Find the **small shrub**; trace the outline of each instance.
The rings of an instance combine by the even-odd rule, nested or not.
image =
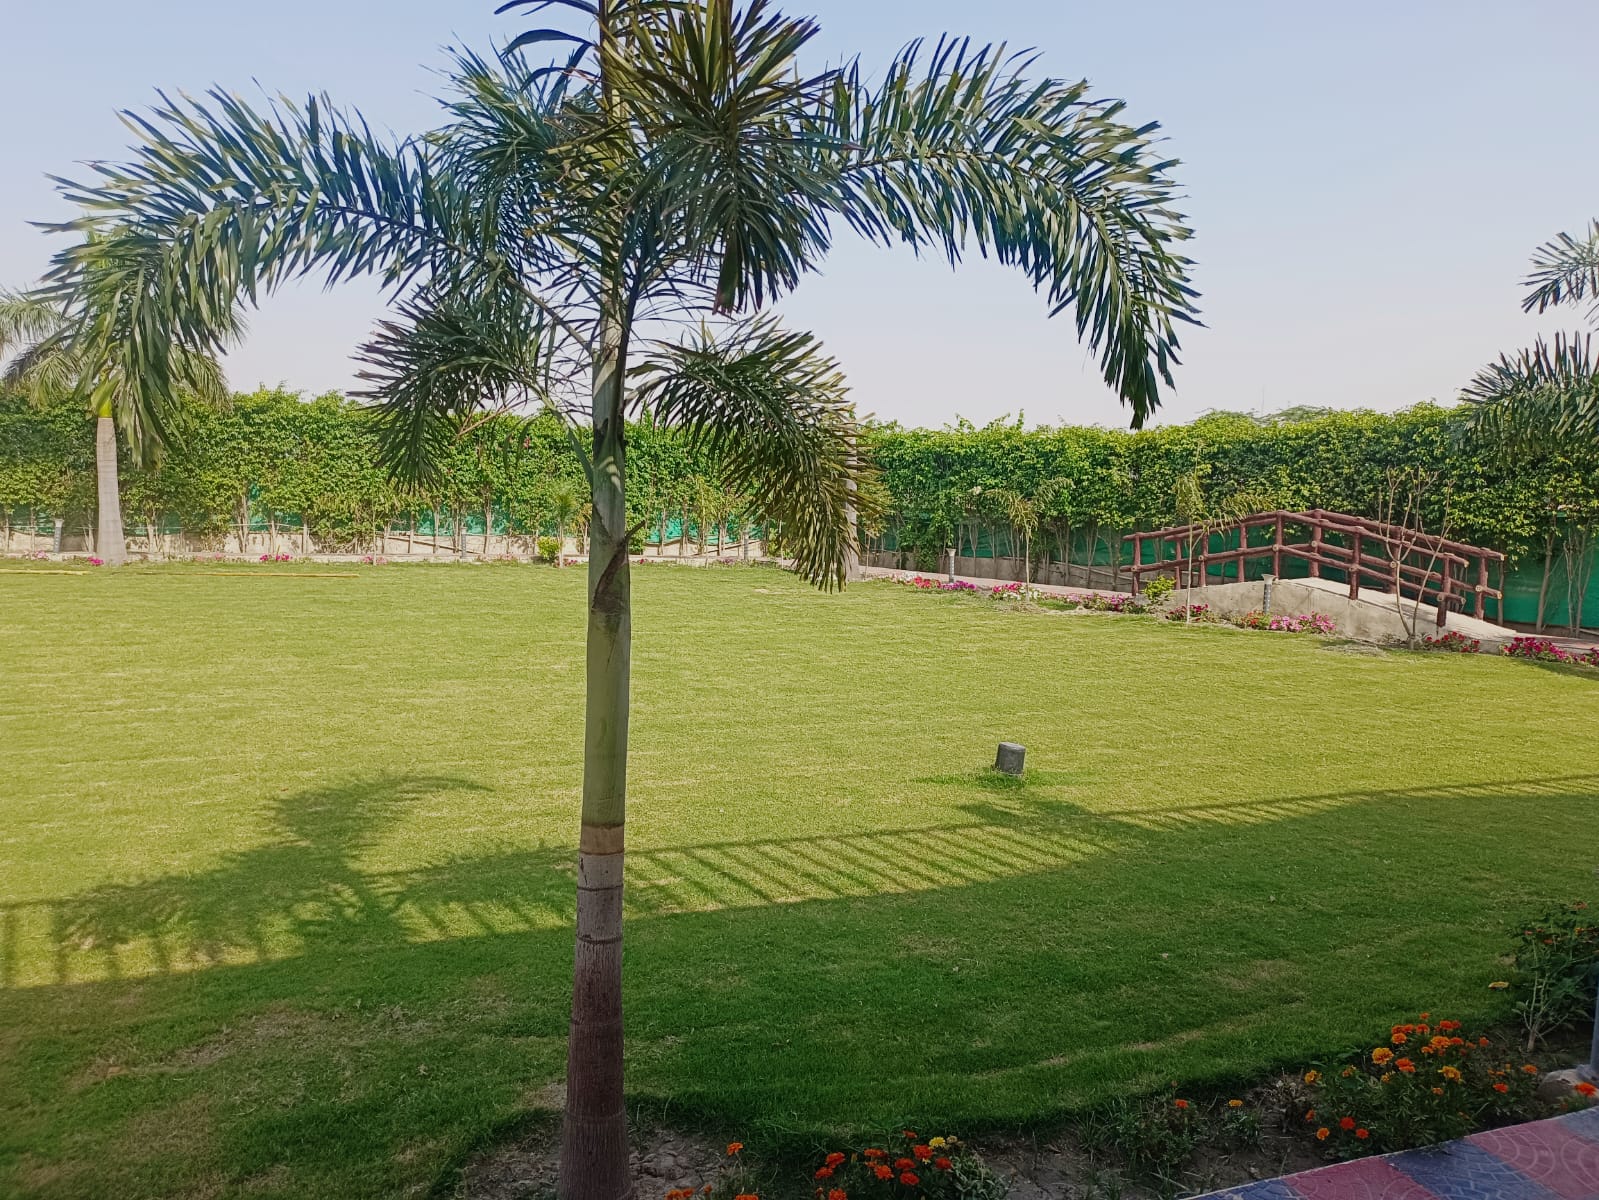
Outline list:
[[[540,560],[547,563],[554,564],[558,562],[561,554],[561,543],[559,539],[545,536],[537,539],[537,555]]]
[[[1526,1032],[1526,1050],[1531,1051],[1555,1029],[1592,1019],[1596,981],[1599,977],[1599,923],[1584,902],[1561,904],[1542,913],[1518,929],[1511,986],[1516,1008]]]
[[[1158,1098],[1120,1099],[1090,1114],[1079,1127],[1079,1135],[1087,1148],[1117,1153],[1131,1174],[1147,1180],[1169,1181],[1175,1179],[1199,1147],[1208,1139],[1203,1109],[1185,1098],[1164,1096]]]
[[[1169,621],[1183,623],[1194,621],[1206,621],[1211,619],[1211,611],[1210,606],[1203,604],[1191,604],[1166,611],[1165,618]]]
[[[1422,640],[1423,644],[1427,649],[1466,654],[1480,653],[1481,645],[1480,639],[1470,638],[1458,631],[1448,631],[1441,635],[1425,635]]]
[[[1433,1020],[1424,1012],[1417,1021],[1394,1025],[1387,1040],[1343,1067],[1308,1071],[1303,1077],[1305,1088],[1302,1126],[1332,1158],[1348,1158],[1413,1148],[1462,1137],[1476,1130],[1534,1116],[1538,1070],[1486,1036],[1467,1035],[1456,1020]]]
[[[1144,594],[1151,604],[1159,604],[1172,594],[1176,587],[1175,580],[1169,576],[1158,576],[1147,583],[1144,588]]]
[[[1553,641],[1542,638],[1523,636],[1518,636],[1502,648],[1502,653],[1507,656],[1531,661],[1565,663],[1572,661],[1572,656]]]
[[[99,566],[104,565],[104,560],[98,557],[90,556],[87,560],[88,564],[92,566]]]
[[[259,561],[264,563],[277,562],[290,562],[294,557],[288,553],[281,553],[275,554],[265,553],[260,556]]]
[[[1595,646],[1575,657],[1574,661],[1579,664],[1594,667],[1599,667],[1599,646]]]

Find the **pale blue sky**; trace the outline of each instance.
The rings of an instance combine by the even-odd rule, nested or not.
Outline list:
[[[1343,0],[1330,4],[1233,0],[989,0],[797,0],[786,7],[819,15],[824,29],[817,61],[858,50],[870,66],[914,36],[949,31],[1041,49],[1051,74],[1092,79],[1097,93],[1127,98],[1133,118],[1161,120],[1188,196],[1207,328],[1186,334],[1186,361],[1162,417],[1181,420],[1213,407],[1276,408],[1298,403],[1387,408],[1452,395],[1481,363],[1555,325],[1520,314],[1518,281],[1536,244],[1599,215],[1599,92],[1592,62],[1599,21],[1595,0]],[[50,243],[24,222],[64,213],[44,175],[82,173],[75,161],[116,155],[127,139],[113,111],[149,102],[154,89],[325,90],[379,124],[406,132],[433,124],[432,80],[446,42],[485,46],[522,26],[492,15],[493,0],[278,1],[266,6],[178,0],[57,3],[7,0],[0,27],[9,48],[0,78],[0,283],[27,284],[45,267]],[[845,363],[862,409],[922,426],[1024,411],[1028,422],[1122,423],[1123,415],[1064,317],[1051,322],[1023,280],[977,261],[959,270],[846,242],[782,309],[792,323],[814,327]],[[350,351],[382,306],[372,287],[345,287],[329,295],[310,287],[276,296],[253,321],[251,337],[227,363],[235,387],[281,382],[315,392],[348,384]]]

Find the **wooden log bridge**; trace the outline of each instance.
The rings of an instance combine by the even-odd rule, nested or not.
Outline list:
[[[1205,586],[1214,568],[1225,582],[1245,582],[1250,564],[1270,562],[1270,574],[1282,579],[1285,564],[1304,563],[1311,578],[1321,578],[1325,569],[1339,573],[1347,580],[1350,599],[1358,599],[1362,587],[1436,604],[1438,627],[1442,627],[1451,608],[1465,611],[1469,602],[1471,615],[1484,620],[1487,599],[1502,602],[1505,556],[1497,551],[1423,533],[1412,528],[1321,509],[1303,511],[1275,510],[1224,523],[1198,523],[1126,535],[1124,541],[1131,544],[1131,576],[1134,595],[1140,591],[1145,575],[1170,575],[1180,587]],[[1491,585],[1491,564],[1498,564],[1499,588]],[[1271,540],[1251,542],[1251,534],[1269,533]],[[1222,549],[1212,549],[1212,539],[1221,539]],[[1236,567],[1236,578],[1228,578],[1228,566]]]

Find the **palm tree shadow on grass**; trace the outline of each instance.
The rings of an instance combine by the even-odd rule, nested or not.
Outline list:
[[[50,916],[58,979],[71,978],[77,956],[88,955],[102,974],[114,978],[123,973],[125,956],[134,948],[147,946],[150,962],[162,972],[243,959],[268,959],[321,944],[372,947],[414,941],[414,932],[398,912],[401,903],[426,906],[430,898],[429,872],[458,875],[450,865],[411,872],[414,895],[407,896],[405,877],[363,870],[358,861],[414,802],[443,793],[482,792],[482,786],[458,778],[382,776],[321,786],[277,797],[271,804],[271,839],[266,844],[226,854],[215,867],[201,872],[107,885],[55,903]],[[552,860],[526,877],[554,881]]]

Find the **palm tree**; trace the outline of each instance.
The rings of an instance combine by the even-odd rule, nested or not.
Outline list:
[[[1569,336],[1557,334],[1552,345],[1539,338],[1533,347],[1486,366],[1463,391],[1462,397],[1470,406],[1470,427],[1514,451],[1538,451],[1573,442],[1599,446],[1599,359],[1594,352],[1591,334],[1578,332]],[[1541,313],[1553,307],[1592,302],[1587,314],[1591,324],[1599,325],[1599,220],[1594,221],[1586,239],[1563,233],[1534,252],[1531,272],[1524,281],[1523,311]]]
[[[938,251],[954,263],[975,250],[1022,270],[1056,312],[1067,309],[1138,425],[1155,409],[1177,359],[1177,327],[1196,313],[1168,161],[1156,153],[1152,127],[1125,124],[1120,103],[1092,99],[1086,84],[1027,78],[1033,60],[955,40],[907,47],[873,83],[856,63],[805,75],[796,62],[818,26],[747,0],[510,0],[503,9],[573,13],[574,29],[530,29],[497,56],[456,55],[441,129],[391,145],[320,97],[259,112],[228,94],[162,103],[132,123],[139,140],[130,163],[97,165],[98,179],[64,189],[87,212],[60,228],[85,240],[57,256],[53,286],[91,299],[130,286],[119,256],[160,261],[142,281],[139,336],[104,328],[98,341],[144,389],[157,390],[170,370],[169,348],[219,349],[231,335],[240,306],[292,276],[376,274],[395,289],[397,312],[360,351],[370,397],[382,408],[385,455],[393,470],[423,477],[464,420],[481,408],[548,407],[562,414],[592,489],[585,752],[561,1195],[608,1200],[628,1195],[621,1011],[622,888],[631,636],[626,416],[647,407],[654,421],[679,426],[781,534],[798,573],[822,587],[840,586],[853,541],[854,423],[841,372],[809,333],[786,330],[764,309],[819,266],[838,224],[875,243]],[[537,66],[525,52],[548,44],[570,47],[558,62]],[[680,338],[644,342],[643,323],[680,331]]]
[[[114,367],[96,366],[98,360],[86,353],[77,325],[82,315],[58,299],[36,293],[0,292],[0,361],[7,360],[2,382],[40,404],[76,394],[84,396],[96,424],[97,509],[95,554],[109,566],[126,562],[126,545],[122,518],[117,448],[119,426],[135,463],[145,463],[165,442],[171,410],[170,393],[146,397],[128,386]],[[219,365],[211,354],[179,352],[173,356],[177,372],[174,387],[206,403],[226,403],[226,385]]]
[[[556,526],[557,550],[556,566],[564,566],[564,549],[567,525],[578,520],[583,506],[583,501],[576,486],[565,480],[556,480],[550,487],[546,496],[546,501]]]

